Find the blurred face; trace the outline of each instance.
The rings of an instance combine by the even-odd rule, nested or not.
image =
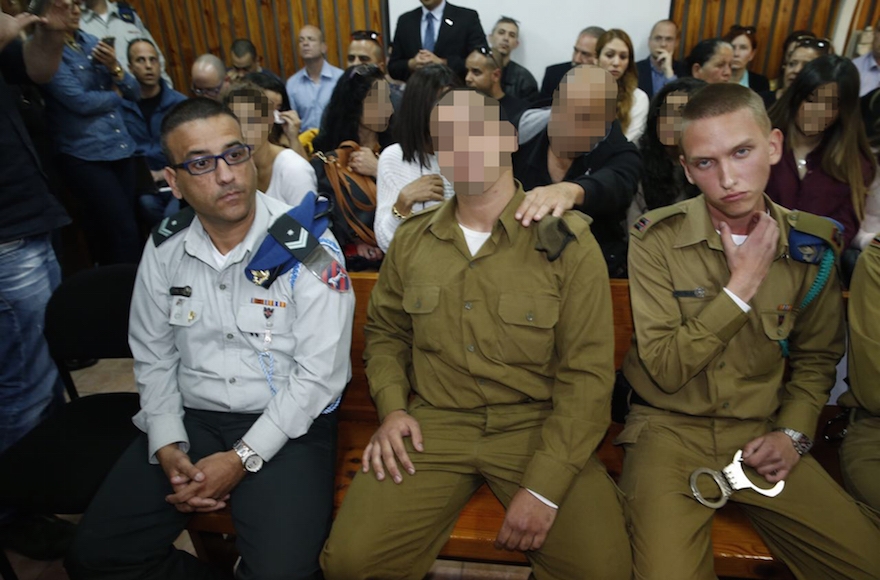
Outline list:
[[[500,105],[494,100],[474,92],[458,90],[448,93],[433,110],[431,116],[431,132],[433,145],[442,174],[453,186],[457,195],[481,195],[500,179],[503,174],[511,170],[511,155],[517,148],[515,129],[509,122],[500,120]]]
[[[807,97],[799,108],[796,118],[797,127],[805,136],[814,136],[822,133],[838,119],[839,113],[838,85],[835,81],[820,86]]]
[[[270,111],[280,111],[283,104],[283,99],[281,94],[275,91],[264,89],[263,92],[267,99],[268,99]]]
[[[239,120],[242,134],[245,143],[252,146],[256,149],[267,142],[273,121],[271,110],[268,99],[262,94],[260,99],[249,96],[242,96],[238,97],[230,103],[229,107]]]
[[[249,54],[240,57],[233,54],[231,57],[232,67],[228,74],[237,79],[242,78],[249,73],[258,71],[259,67],[257,60],[253,55]]]
[[[548,128],[548,134],[552,151],[559,157],[574,158],[581,154],[591,151],[596,144],[605,137],[616,114],[617,84],[611,75],[602,69],[593,67],[588,67],[574,70],[566,75],[554,98]]]
[[[733,52],[733,57],[731,63],[731,69],[738,70],[746,68],[755,56],[755,51],[752,45],[750,37],[745,33],[734,38],[732,42]]]
[[[468,87],[474,88],[487,95],[492,96],[495,84],[500,81],[501,70],[497,68],[491,68],[488,57],[474,50],[468,57],[465,64],[467,72],[465,80]]]
[[[662,51],[673,53],[678,49],[678,41],[677,28],[674,24],[666,22],[662,22],[655,25],[650,36],[648,43],[651,56],[657,59]]]
[[[165,168],[165,176],[176,198],[187,200],[202,221],[218,226],[231,226],[253,218],[254,213],[256,186],[256,170],[252,160],[230,166],[221,159],[217,161],[216,171],[197,176],[191,175],[184,169]],[[167,136],[167,142],[172,154],[171,164],[175,164],[206,155],[219,155],[233,147],[244,143],[238,121],[225,114],[216,117],[191,121],[176,128]]]
[[[348,66],[373,64],[380,68],[385,73],[385,60],[381,48],[374,42],[370,40],[352,40],[349,46],[347,58]]]
[[[137,42],[132,44],[129,50],[129,69],[142,87],[154,87],[160,82],[158,53],[155,48],[148,42]]]
[[[820,52],[814,48],[802,46],[794,49],[784,67],[784,88],[786,88],[792,83],[803,68],[809,62],[821,56]]]
[[[220,95],[227,83],[226,77],[220,75],[213,67],[194,65],[192,72],[192,93],[197,96],[202,96],[220,101]]]
[[[583,64],[596,65],[596,53],[595,49],[597,38],[589,35],[581,35],[578,39],[574,47],[572,62],[573,65]]]
[[[393,112],[393,109],[390,98],[390,88],[388,82],[384,80],[376,80],[365,98],[363,114],[361,124],[366,128],[376,132],[380,132],[385,131],[388,127],[390,118]]]
[[[710,84],[715,83],[728,82],[731,75],[731,64],[733,56],[733,51],[729,45],[723,44],[718,46],[714,55],[702,66],[694,64],[693,76]]]
[[[675,91],[668,94],[661,108],[661,112],[657,120],[657,135],[662,145],[669,147],[676,147],[680,138],[682,126],[682,110],[687,103],[689,98],[688,92],[680,91]]]
[[[326,48],[323,41],[323,37],[320,30],[313,26],[306,26],[301,29],[298,39],[298,43],[300,54],[303,59],[314,59],[321,58]]]
[[[769,133],[758,123],[750,109],[741,109],[731,113],[689,122],[684,129],[681,138],[682,155],[680,159],[689,181],[694,184],[705,194],[710,214],[715,222],[745,217],[764,208],[763,193],[769,178],[771,166],[779,161],[782,149],[782,135],[776,128]]]
[[[489,38],[490,45],[496,55],[508,56],[519,46],[518,26],[514,24],[504,22],[497,25]]]
[[[79,27],[81,12],[81,8],[78,2],[71,2],[69,12],[67,12],[63,21],[64,30],[69,33],[74,33]]]
[[[604,46],[599,56],[598,63],[600,67],[608,71],[616,80],[622,77],[626,71],[631,57],[630,52],[625,42],[620,39],[613,39]]]

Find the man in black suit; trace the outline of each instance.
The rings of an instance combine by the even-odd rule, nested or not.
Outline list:
[[[399,17],[392,45],[392,50],[388,67],[391,77],[405,82],[414,70],[431,63],[446,64],[463,80],[466,74],[465,59],[473,49],[486,43],[486,38],[476,10],[451,5],[444,0],[421,0],[422,7],[406,13]]]
[[[674,61],[674,55],[677,51],[679,43],[679,32],[677,24],[670,20],[661,20],[656,23],[652,29],[648,42],[650,53],[649,57],[636,63],[639,81],[639,88],[645,92],[650,98],[664,86],[668,83],[681,77],[687,76],[687,67],[683,61]]]
[[[540,99],[551,98],[554,92],[567,72],[576,65],[582,64],[595,65],[597,57],[595,46],[598,38],[606,31],[599,26],[592,26],[584,29],[580,32],[574,47],[571,61],[552,65],[546,68],[540,92]]]

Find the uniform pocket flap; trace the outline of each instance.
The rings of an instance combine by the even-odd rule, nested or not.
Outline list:
[[[278,307],[270,307],[259,304],[247,304],[239,307],[236,316],[236,324],[239,329],[244,332],[253,334],[262,333],[269,330],[276,334],[282,333],[286,328],[284,323],[285,309]]]
[[[410,314],[427,314],[432,312],[437,308],[439,301],[440,287],[436,286],[411,286],[404,289],[403,304],[404,311]]]
[[[789,337],[795,318],[792,311],[774,310],[766,310],[761,312],[761,320],[764,331],[768,338],[775,341],[785,339]]]
[[[174,297],[169,317],[169,322],[171,325],[188,327],[194,324],[200,319],[203,312],[201,301],[190,298]]]
[[[500,295],[498,312],[501,319],[506,323],[516,325],[547,329],[554,328],[558,321],[559,315],[560,299],[549,296],[539,296],[524,294],[508,294]]]

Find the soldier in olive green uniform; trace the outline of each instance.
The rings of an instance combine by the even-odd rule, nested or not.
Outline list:
[[[462,507],[485,481],[508,510],[495,547],[526,551],[537,579],[630,579],[631,557],[619,493],[594,453],[609,424],[613,363],[613,326],[609,284],[602,254],[583,215],[572,212],[526,229],[513,217],[525,194],[512,176],[510,154],[517,147],[512,126],[498,120],[498,102],[467,89],[449,92],[432,113],[432,131],[441,168],[455,187],[456,196],[446,203],[407,219],[397,230],[371,297],[366,328],[367,375],[382,423],[364,454],[364,473],[357,474],[341,508],[321,559],[327,580],[423,578],[444,545]]]
[[[849,325],[850,333],[849,370],[850,390],[840,397],[839,404],[852,409],[849,426],[841,450],[841,465],[847,489],[857,498],[880,510],[880,235],[871,242],[859,258],[851,283],[849,302]]]
[[[782,135],[771,127],[759,97],[742,86],[713,84],[692,96],[683,113],[682,161],[689,179],[704,193],[695,199],[650,212],[632,227],[629,257],[630,286],[635,330],[634,342],[622,368],[633,389],[632,408],[618,441],[627,448],[620,486],[626,495],[636,579],[714,579],[711,539],[712,510],[696,502],[689,485],[690,474],[700,466],[721,470],[741,448],[750,479],[765,488],[785,479],[783,492],[770,498],[748,489],[734,493],[731,499],[741,505],[770,548],[800,579],[876,579],[880,570],[880,532],[876,516],[845,493],[807,453],[844,349],[842,300],[837,276],[831,262],[822,267],[795,258],[808,259],[797,239],[811,235],[823,252],[840,243],[829,220],[776,207],[763,193],[772,163],[779,161]],[[718,497],[710,492],[711,479],[699,487],[705,497]],[[791,373],[785,378],[786,352]]]

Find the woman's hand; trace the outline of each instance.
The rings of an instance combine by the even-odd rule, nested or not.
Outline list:
[[[431,201],[442,201],[444,198],[444,189],[443,180],[440,175],[432,174],[428,174],[420,177],[406,185],[401,191],[394,205],[400,214],[407,216],[412,212],[412,208],[415,203],[421,203]]]
[[[93,60],[104,65],[113,75],[116,68],[120,66],[117,60],[114,47],[110,46],[102,41],[96,45],[91,54]]]

